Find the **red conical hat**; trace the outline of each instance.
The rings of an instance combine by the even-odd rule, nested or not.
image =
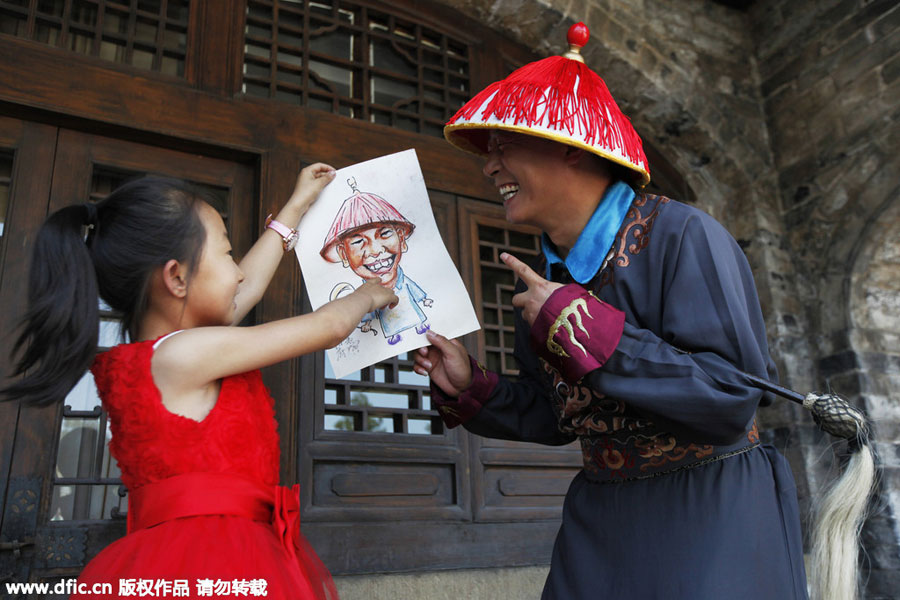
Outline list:
[[[376,194],[357,191],[355,179],[347,181],[354,193],[344,200],[326,236],[320,255],[330,262],[340,262],[342,258],[337,254],[336,246],[340,239],[356,231],[378,225],[385,224],[397,226],[405,230],[404,238],[409,238],[416,226],[410,222],[388,202]]]
[[[484,156],[487,152],[488,133],[492,129],[511,131],[542,137],[584,149],[634,171],[636,180],[643,186],[651,180],[640,138],[626,116],[621,112],[602,79],[585,65],[579,51],[589,39],[589,31],[582,22],[569,28],[568,37],[570,50],[563,55],[550,57],[525,65],[501,81],[491,84],[462,107],[445,125],[444,134],[449,142],[460,149]]]

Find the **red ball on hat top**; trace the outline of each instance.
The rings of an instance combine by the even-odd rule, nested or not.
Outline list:
[[[580,49],[588,43],[590,36],[589,29],[582,21],[571,26],[567,33],[567,41],[569,44],[569,50],[563,54],[564,57],[584,63],[583,58],[580,53]]]

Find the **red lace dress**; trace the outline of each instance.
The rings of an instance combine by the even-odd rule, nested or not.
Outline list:
[[[217,403],[201,423],[169,412],[163,405],[150,371],[153,341],[120,345],[97,357],[92,369],[102,402],[109,415],[111,432],[110,451],[121,469],[122,479],[129,491],[128,534],[105,548],[81,573],[79,584],[107,583],[112,585],[113,595],[85,594],[83,598],[141,597],[140,590],[154,589],[154,597],[263,597],[270,599],[331,599],[337,597],[330,575],[299,533],[299,490],[278,487],[279,447],[273,404],[257,370],[223,379]]]

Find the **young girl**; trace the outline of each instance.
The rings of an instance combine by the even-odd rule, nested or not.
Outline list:
[[[90,365],[111,425],[110,447],[129,492],[128,535],[107,547],[82,571],[81,584],[111,583],[113,596],[139,595],[141,588],[183,597],[337,598],[330,575],[299,534],[299,489],[278,487],[279,449],[273,404],[257,369],[303,354],[334,346],[352,332],[364,314],[397,302],[397,297],[374,279],[312,313],[252,327],[235,327],[261,298],[295,233],[291,229],[334,176],[334,168],[318,162],[302,170],[291,198],[239,264],[235,264],[223,219],[198,191],[177,180],[148,177],[123,185],[99,203],[69,206],[51,215],[39,231],[34,247],[29,286],[29,309],[14,351],[22,350],[16,373],[26,375],[2,392],[6,398],[48,403],[64,398]],[[131,341],[94,358],[98,330],[97,294],[120,314]]]

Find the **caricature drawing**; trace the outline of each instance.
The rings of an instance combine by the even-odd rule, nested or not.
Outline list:
[[[379,276],[384,287],[392,288],[399,299],[397,306],[373,311],[363,317],[358,329],[378,335],[371,323],[377,318],[388,344],[394,345],[402,341],[401,333],[413,328],[418,335],[424,334],[430,327],[422,307],[431,308],[433,301],[422,288],[406,275],[400,265],[403,254],[409,250],[407,242],[415,228],[396,208],[380,196],[358,190],[355,177],[347,180],[353,194],[344,200],[333,221],[319,253],[324,259],[332,263],[340,262],[363,279]],[[353,289],[351,284],[342,282],[333,287],[331,300]]]

